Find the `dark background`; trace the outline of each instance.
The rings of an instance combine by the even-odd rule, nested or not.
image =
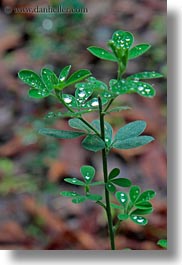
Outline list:
[[[101,209],[96,205],[92,203],[73,205],[70,200],[59,196],[60,190],[69,189],[62,179],[66,177],[79,177],[79,167],[84,164],[92,164],[97,170],[97,180],[101,179],[102,173],[100,154],[96,154],[83,150],[80,145],[80,140],[64,141],[58,141],[51,138],[39,136],[36,130],[47,125],[58,128],[67,128],[67,120],[44,120],[45,113],[56,110],[60,107],[50,98],[39,101],[29,99],[27,95],[28,88],[17,79],[17,72],[23,68],[29,68],[39,72],[44,65],[58,73],[65,65],[72,64],[72,70],[83,68],[89,68],[95,77],[106,82],[116,76],[116,67],[114,63],[99,60],[87,52],[86,48],[91,45],[106,47],[106,43],[116,29],[121,29],[130,31],[134,34],[136,43],[148,42],[153,46],[144,56],[131,61],[126,74],[147,70],[153,70],[161,72],[166,76],[166,1],[149,0],[137,1],[116,1],[62,1],[66,6],[87,7],[88,13],[79,15],[52,14],[8,13],[16,7],[33,7],[50,4],[50,1],[5,1],[1,2],[0,21],[0,136],[0,249],[108,249],[106,219]],[[126,103],[132,106],[133,110],[120,113],[114,113],[107,118],[116,131],[122,124],[138,119],[144,119],[148,124],[146,132],[155,137],[156,141],[144,147],[126,151],[120,150],[113,150],[109,157],[109,169],[120,167],[123,177],[129,177],[134,184],[141,185],[143,189],[154,189],[158,192],[153,202],[155,211],[149,218],[149,225],[141,227],[129,222],[123,222],[116,240],[118,249],[129,247],[133,249],[160,249],[155,245],[159,238],[166,238],[166,82],[165,78],[152,81],[157,92],[155,99],[146,99],[136,95],[126,95],[118,99],[118,104]],[[88,121],[96,118],[94,114],[87,116]]]

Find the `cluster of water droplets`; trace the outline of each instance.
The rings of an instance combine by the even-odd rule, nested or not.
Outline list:
[[[113,36],[113,38],[112,38],[114,42],[115,46],[117,49],[122,48],[123,50],[128,49],[129,49],[133,41],[133,39],[132,35],[126,32],[116,32]]]

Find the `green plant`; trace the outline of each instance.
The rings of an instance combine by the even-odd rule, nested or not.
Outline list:
[[[123,77],[129,60],[136,58],[146,52],[151,46],[147,44],[140,44],[131,48],[134,40],[132,33],[119,30],[114,33],[111,40],[108,43],[109,50],[94,46],[89,47],[88,51],[98,58],[114,62],[118,64],[118,75],[117,79],[111,79],[109,83],[109,87],[103,82],[91,76],[90,70],[81,69],[69,76],[71,65],[67,66],[63,69],[58,77],[49,69],[42,69],[41,76],[29,70],[23,70],[19,72],[19,77],[22,81],[30,86],[29,95],[34,98],[44,98],[48,96],[54,96],[66,108],[66,112],[48,113],[46,117],[60,118],[69,117],[69,127],[77,130],[66,131],[47,128],[43,128],[38,131],[41,135],[52,136],[61,139],[70,139],[78,137],[84,137],[82,144],[83,148],[95,152],[102,151],[103,175],[103,181],[94,181],[95,170],[92,166],[86,165],[82,166],[80,170],[82,176],[82,180],[75,178],[65,178],[65,181],[74,185],[82,186],[84,191],[80,194],[74,191],[62,191],[60,195],[71,198],[73,203],[81,203],[87,200],[95,201],[99,205],[105,210],[107,217],[111,249],[115,250],[115,234],[122,221],[129,219],[140,225],[146,225],[148,221],[145,215],[152,213],[153,209],[152,205],[150,201],[155,195],[155,191],[151,190],[147,190],[142,192],[139,186],[132,185],[131,180],[125,178],[119,177],[120,171],[117,167],[108,173],[107,157],[112,148],[125,149],[135,148],[152,142],[154,138],[150,136],[142,134],[146,127],[145,121],[141,120],[130,122],[119,129],[114,137],[111,125],[105,121],[105,116],[112,112],[116,112],[130,109],[126,106],[119,106],[114,108],[110,108],[113,101],[120,95],[127,94],[136,93],[143,97],[152,98],[155,94],[155,90],[149,83],[143,82],[143,80],[162,77],[161,73],[153,72],[142,72],[131,75],[126,78]],[[84,114],[91,112],[98,112],[99,119],[89,122],[84,118]],[[99,185],[103,185],[105,193],[105,199],[100,195],[92,192],[93,187]],[[74,95],[64,93],[66,87],[75,84],[76,89]],[[118,222],[114,226],[111,209],[112,208],[116,210],[118,218]],[[116,187],[130,188],[128,192],[116,191]],[[111,197],[114,193],[118,204],[111,202]],[[81,81],[86,78],[86,81]]]

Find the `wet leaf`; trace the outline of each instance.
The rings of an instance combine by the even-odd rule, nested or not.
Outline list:
[[[82,70],[79,70],[72,74],[65,82],[64,87],[70,86],[71,85],[84,79],[90,75],[91,75],[91,72],[90,71],[85,69],[80,69]]]
[[[128,77],[127,76],[127,80],[136,79],[134,80],[138,79],[136,80],[145,79],[152,79],[159,78],[163,77],[163,75],[154,71],[150,72],[142,72],[131,75]]]
[[[30,89],[28,93],[30,97],[38,99],[41,99],[46,97],[50,95],[50,92],[46,89],[41,90],[35,89]]]
[[[133,59],[143,54],[150,49],[151,45],[147,44],[141,44],[137,45],[130,50],[129,53],[129,59]]]
[[[43,68],[41,72],[42,79],[45,85],[50,92],[54,87],[54,86],[58,84],[58,79],[54,72],[48,69],[44,68]]]
[[[43,128],[38,131],[38,133],[43,135],[50,136],[57,138],[64,139],[71,139],[79,137],[85,134],[85,133],[82,132],[68,131],[59,130],[47,128]]]
[[[115,62],[117,62],[117,57],[116,59],[115,55],[108,51],[102,48],[94,46],[89,46],[91,47],[87,48],[88,51],[95,56],[101,59],[107,60]]]
[[[117,48],[128,49],[130,48],[132,44],[134,39],[132,34],[130,32],[118,30],[119,31],[114,32],[113,37],[112,35],[112,40],[113,40],[115,45]]]
[[[41,90],[46,88],[45,87],[45,86],[40,77],[34,72],[30,70],[25,69],[20,71],[19,70],[18,76],[22,81],[33,88]]]
[[[87,197],[86,199],[86,196],[78,196],[72,199],[72,201],[73,203],[78,204],[82,203],[82,202],[86,201]]]
[[[116,178],[120,173],[120,169],[119,168],[116,168],[112,169],[109,175],[109,180]]]
[[[110,182],[106,183],[106,187],[109,192],[114,193],[116,190],[115,186],[109,181]]]
[[[136,203],[135,202],[139,196],[141,191],[140,187],[138,186],[132,186],[130,189],[129,193],[130,199],[132,203]]]
[[[70,107],[74,108],[78,108],[78,105],[76,100],[75,97],[69,94],[62,94],[62,97],[65,103]]]
[[[148,221],[145,217],[134,215],[130,215],[130,219],[137,224],[141,225],[145,225],[149,222]]]
[[[116,198],[121,205],[125,207],[128,201],[128,197],[126,193],[119,191],[118,192],[117,191],[115,195],[116,197]]]
[[[85,149],[96,152],[101,150],[105,147],[105,143],[104,142],[99,136],[95,135],[89,135],[82,141],[82,145]]]
[[[86,165],[85,165],[81,167],[80,170],[81,173],[84,179],[87,184],[90,184],[95,175],[95,171],[94,167]]]
[[[64,196],[65,197],[71,197],[69,198],[75,197],[80,195],[76,192],[72,191],[63,191],[59,193],[61,194],[60,195]]]
[[[71,65],[67,65],[69,66],[64,67],[60,73],[59,77],[59,81],[62,82],[64,82],[68,76],[71,68]]]
[[[143,202],[148,201],[152,199],[156,196],[156,192],[152,190],[147,190],[143,192],[139,197],[136,202],[139,203],[139,202]]]
[[[83,186],[85,186],[85,183],[83,181],[79,180],[76,178],[65,178],[64,181],[74,185]]]
[[[119,185],[117,186],[124,187],[130,187],[131,185],[131,181],[129,179],[125,178],[115,178],[117,179],[113,179],[111,180],[112,184]]]

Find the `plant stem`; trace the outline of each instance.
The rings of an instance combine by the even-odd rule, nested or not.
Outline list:
[[[112,251],[113,250],[115,250],[115,246],[114,235],[112,218],[111,211],[110,202],[110,198],[108,190],[106,188],[106,184],[108,180],[108,176],[107,161],[107,151],[105,147],[102,151],[102,156],[103,168],[105,187],[105,194],[106,206],[106,210],[108,222],[108,226],[110,241]],[[105,134],[104,119],[104,115],[102,112],[102,102],[100,97],[98,97],[99,107],[100,120],[101,136],[102,139],[105,143]]]

